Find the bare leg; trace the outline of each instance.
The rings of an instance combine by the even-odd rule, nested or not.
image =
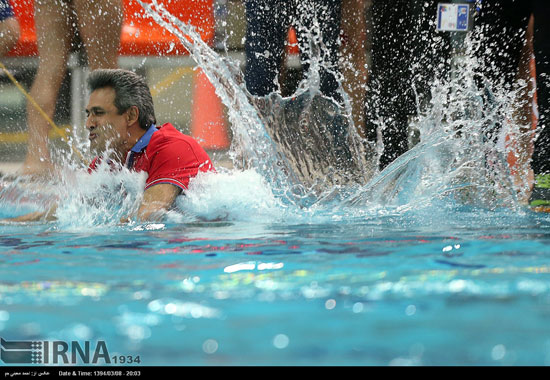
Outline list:
[[[534,174],[530,167],[530,163],[534,147],[534,136],[536,120],[533,111],[534,75],[532,70],[533,44],[533,38],[534,18],[531,14],[526,33],[526,42],[522,52],[518,74],[518,79],[528,83],[524,90],[518,93],[518,98],[516,102],[519,106],[514,115],[514,122],[520,126],[520,135],[515,137],[515,144],[514,153],[516,157],[515,167],[511,168],[515,184],[518,190],[518,197],[521,202],[527,202],[534,182]]]
[[[70,6],[68,2],[57,0],[37,0],[35,4],[35,18],[40,58],[39,69],[31,90],[31,95],[50,118],[53,118],[58,94],[65,72],[73,30],[70,25],[71,15],[76,12],[79,31],[88,55],[90,69],[117,67],[118,51],[122,20],[122,6],[120,0],[100,0],[96,1],[74,0]],[[41,174],[48,173],[53,167],[50,161],[50,156],[48,148],[48,134],[50,127],[44,116],[30,103],[27,107],[29,134],[28,152],[23,167],[23,174]]]
[[[0,58],[6,54],[14,47],[17,42],[19,38],[19,24],[15,18],[12,17],[0,22]]]
[[[35,4],[35,19],[39,56],[39,67],[31,89],[30,94],[49,118],[53,119],[58,93],[63,79],[70,46],[71,30],[69,23],[69,15],[70,9],[65,1],[37,0]],[[53,168],[48,147],[48,133],[50,129],[50,125],[46,119],[36,108],[32,103],[28,102],[27,107],[27,118],[29,139],[27,155],[23,165],[23,174],[30,174],[47,175]]]
[[[101,68],[115,68],[119,65],[117,63],[123,14],[121,0],[98,0],[94,1],[84,0],[73,0],[75,10],[77,14],[79,31],[83,41],[88,57],[90,70]]]
[[[360,136],[365,137],[364,112],[364,105],[366,93],[366,85],[368,77],[367,62],[367,47],[366,12],[367,8],[370,4],[369,0],[348,0],[342,2],[342,22],[341,27],[346,37],[346,42],[342,49],[342,55],[344,58],[344,64],[342,69],[344,81],[343,85],[345,90],[350,97],[352,108],[352,113],[354,124]]]

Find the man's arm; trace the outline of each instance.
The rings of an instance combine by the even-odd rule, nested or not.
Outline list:
[[[159,184],[144,190],[143,199],[137,213],[137,219],[141,221],[151,221],[160,220],[165,213],[173,204],[176,197],[183,191],[178,187],[171,184]],[[52,221],[56,219],[57,203],[47,210],[34,212],[16,217],[2,220],[6,222],[20,222],[45,221]],[[120,222],[127,222],[129,218],[123,218]]]
[[[13,218],[3,219],[4,222],[24,222],[45,221],[51,221],[56,220],[55,214],[57,210],[57,203],[45,211],[39,211],[33,212]]]
[[[157,184],[144,191],[142,202],[137,213],[137,219],[141,221],[152,221],[159,220],[173,204],[176,198],[182,191],[179,187],[171,184]]]

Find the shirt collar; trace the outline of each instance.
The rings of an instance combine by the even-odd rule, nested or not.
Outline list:
[[[132,152],[138,153],[145,149],[148,145],[153,134],[154,133],[158,130],[155,124],[152,124],[142,137],[141,137],[131,149]]]

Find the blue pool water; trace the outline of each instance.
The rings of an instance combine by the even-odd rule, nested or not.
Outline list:
[[[447,218],[415,212],[364,215],[335,221],[263,222],[245,220],[154,224],[62,231],[54,224],[3,225],[0,234],[0,336],[7,340],[105,341],[111,355],[139,356],[142,365],[544,365],[550,362],[550,329],[547,322],[550,312],[549,219],[547,215],[462,208],[446,213]]]

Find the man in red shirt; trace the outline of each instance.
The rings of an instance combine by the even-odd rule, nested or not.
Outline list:
[[[86,126],[89,132],[90,148],[97,156],[90,165],[89,172],[95,170],[100,160],[107,159],[112,166],[123,166],[136,171],[144,171],[148,174],[142,201],[136,215],[131,217],[142,221],[158,219],[167,209],[171,207],[177,196],[187,189],[190,179],[200,172],[206,172],[215,170],[208,155],[194,139],[181,133],[169,123],[157,127],[151,92],[144,79],[133,72],[119,69],[100,69],[92,72],[88,78],[88,87],[91,93],[86,110],[87,117]],[[19,222],[54,217],[55,209],[42,213],[34,213],[18,218]]]

